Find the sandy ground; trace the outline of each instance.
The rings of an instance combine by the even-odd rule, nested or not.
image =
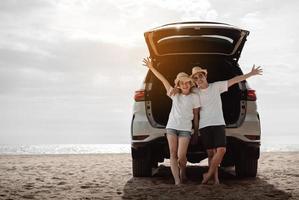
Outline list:
[[[187,170],[189,181],[185,184],[178,187],[174,186],[169,166],[167,162],[160,166],[154,177],[148,178],[133,178],[131,170],[131,158],[129,154],[109,154],[87,155],[46,155],[24,156],[0,156],[0,199],[193,199],[191,200],[200,199],[240,199],[245,200],[250,199],[261,200],[276,199],[299,199],[299,152],[272,152],[270,153],[263,153],[259,161],[259,168],[258,177],[254,179],[237,179],[231,170],[221,170],[220,173],[222,184],[218,186],[204,185],[200,185],[201,177],[202,173],[207,169],[203,164],[194,166],[189,166]]]

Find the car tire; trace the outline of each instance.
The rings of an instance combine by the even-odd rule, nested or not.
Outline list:
[[[132,159],[132,163],[133,177],[150,177],[152,174],[152,163],[149,149],[148,148],[144,148],[146,149],[139,150],[138,154],[142,156],[134,157]]]
[[[258,160],[256,159],[244,158],[240,158],[235,165],[235,169],[237,177],[243,178],[250,177],[256,177],[257,173],[258,164]]]

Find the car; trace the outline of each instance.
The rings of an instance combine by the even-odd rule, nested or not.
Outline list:
[[[211,83],[217,81],[227,80],[243,73],[238,63],[243,48],[250,31],[248,31],[225,23],[209,22],[182,22],[168,24],[152,29],[144,33],[145,40],[154,66],[157,69],[172,83],[177,73],[182,71],[191,74],[192,67],[199,66],[206,68],[208,71],[208,82]],[[166,137],[166,126],[171,107],[171,100],[166,94],[165,89],[160,81],[149,70],[141,86],[135,93],[134,97],[133,114],[131,124],[131,141],[132,171],[134,177],[147,177],[151,176],[154,169],[166,159],[169,159],[169,149]],[[243,81],[230,87],[227,92],[221,94],[223,112],[226,125],[227,149],[223,160],[220,166],[225,167],[234,166],[237,177],[256,177],[260,152],[260,142],[261,130],[259,114],[257,110],[256,95],[255,91],[249,85],[247,81]],[[187,155],[188,162],[193,163],[198,163],[208,157],[202,145],[200,133],[199,131],[199,139],[197,144],[193,145],[189,144]]]

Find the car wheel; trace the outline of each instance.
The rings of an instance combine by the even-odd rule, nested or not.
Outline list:
[[[135,154],[139,154],[140,155],[135,157],[133,156],[132,163],[133,177],[150,177],[152,174],[152,165],[150,153],[149,148],[144,148],[146,149],[136,150],[134,150],[139,152],[135,152]],[[133,152],[131,153],[133,154]]]
[[[256,159],[243,158],[245,157],[241,158],[240,158],[235,165],[236,176],[237,175],[239,177],[256,177],[257,174],[258,160]]]

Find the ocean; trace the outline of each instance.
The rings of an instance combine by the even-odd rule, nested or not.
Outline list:
[[[130,144],[41,144],[37,145],[0,145],[0,154],[13,155],[20,155],[18,154],[24,155],[29,154],[27,155],[38,154],[93,154],[116,153],[130,153]]]
[[[0,145],[0,155],[32,155],[53,154],[93,154],[126,153],[130,153],[131,149],[130,144],[42,144],[38,145]],[[285,151],[299,151],[299,144],[269,144],[265,143],[261,145],[261,152]]]

